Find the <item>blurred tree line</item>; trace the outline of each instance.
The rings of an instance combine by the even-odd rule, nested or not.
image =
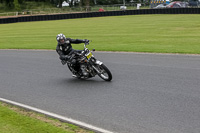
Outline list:
[[[123,2],[130,2],[130,0],[0,0],[0,4],[4,4],[8,9],[13,9],[20,10],[22,6],[20,6],[27,2],[43,2],[51,4],[57,6],[61,8],[62,6],[63,1],[66,1],[71,6],[92,6],[96,4],[99,5],[106,5],[119,4],[123,4]],[[136,2],[139,1],[141,0],[136,0]]]

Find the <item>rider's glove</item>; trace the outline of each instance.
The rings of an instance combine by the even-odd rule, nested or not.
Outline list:
[[[84,39],[85,43],[89,43],[89,40],[85,39],[85,41]]]

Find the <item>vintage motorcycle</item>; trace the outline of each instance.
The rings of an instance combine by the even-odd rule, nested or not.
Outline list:
[[[97,75],[101,78],[106,81],[111,81],[112,79],[112,75],[109,69],[100,61],[96,59],[92,53],[93,52],[96,50],[94,49],[91,51],[85,46],[90,44],[88,42],[84,44],[84,49],[80,52],[82,53],[76,52],[76,51],[71,54],[72,55],[70,60],[66,62],[70,71],[78,78],[82,79],[86,79],[94,77]],[[86,76],[82,73],[81,69],[85,69],[83,70],[89,74]],[[75,64],[77,65],[72,64],[71,61],[71,60],[75,59],[77,63]],[[85,67],[80,68],[80,65]]]

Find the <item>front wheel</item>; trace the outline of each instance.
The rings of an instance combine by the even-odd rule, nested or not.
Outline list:
[[[107,81],[111,81],[112,79],[112,75],[109,69],[103,64],[99,65],[98,64],[99,70],[98,76],[104,80]]]

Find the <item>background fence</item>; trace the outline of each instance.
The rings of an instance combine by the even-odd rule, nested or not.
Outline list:
[[[47,8],[31,9],[26,9],[22,11],[18,12],[10,12],[0,13],[0,17],[3,16],[10,16],[27,15],[45,15],[49,14],[64,13],[81,12],[98,12],[100,8],[106,11],[119,11],[121,6],[124,6],[122,5],[95,5],[97,6],[81,7],[70,7],[54,8]],[[130,5],[126,5],[127,9],[128,10],[132,10],[137,9],[137,4],[128,4]],[[148,9],[150,8],[149,5],[143,4],[142,3],[140,9]]]
[[[23,22],[34,21],[38,21],[55,20],[68,19],[81,18],[96,17],[109,16],[113,16],[130,15],[134,15],[151,14],[200,14],[200,8],[167,8],[165,9],[147,9],[133,10],[115,11],[96,12],[92,12],[76,13],[59,14],[43,15],[19,16],[15,17],[5,18],[0,18],[0,24],[9,23]]]

